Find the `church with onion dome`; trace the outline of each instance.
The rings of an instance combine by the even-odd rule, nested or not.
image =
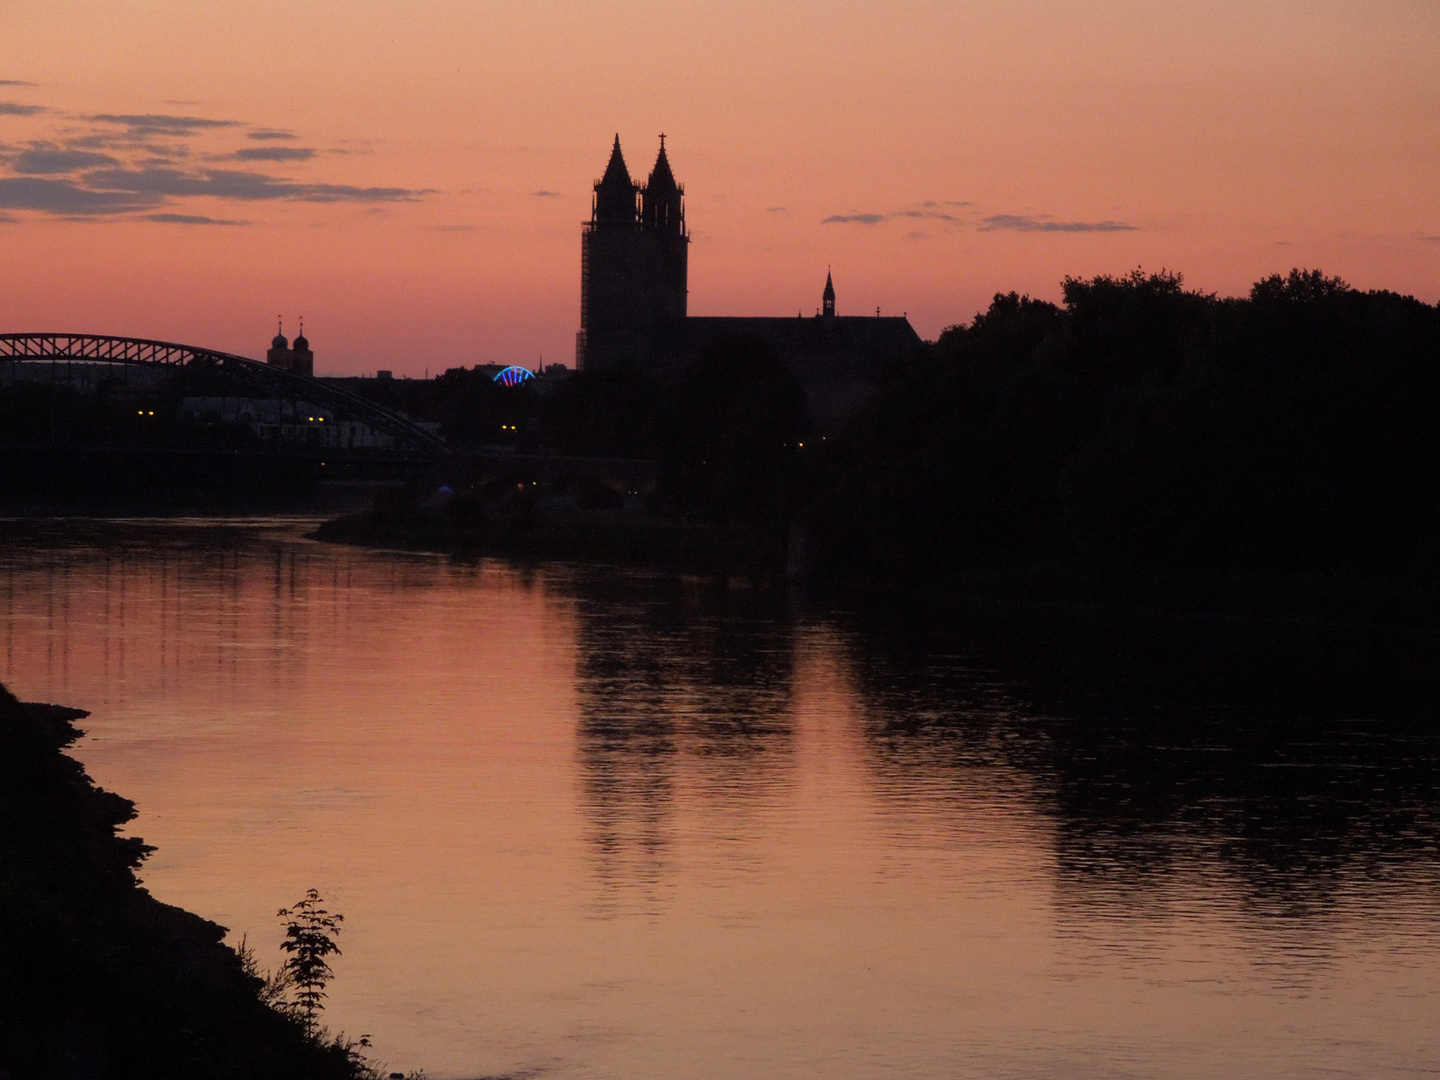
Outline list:
[[[283,321],[277,328],[277,333],[266,353],[266,361],[269,365],[312,378],[314,374],[314,355],[304,334],[303,317],[300,322],[300,332],[291,345],[283,334]]]

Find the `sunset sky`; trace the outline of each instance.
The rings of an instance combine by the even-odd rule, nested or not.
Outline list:
[[[1057,299],[1062,276],[1169,267],[1203,290],[1241,294],[1259,275],[1315,266],[1364,288],[1389,288],[1440,301],[1440,5],[1433,0],[1040,0],[759,2],[478,0],[236,0],[8,0],[0,6],[0,331],[86,331],[159,338],[261,356],[281,312],[289,335],[303,313],[320,375],[391,369],[410,374],[491,361],[572,363],[578,322],[580,225],[617,130],[633,174],[648,174],[663,130],[676,175],[687,188],[691,314],[812,314],[831,266],[842,314],[907,312],[922,337],[969,318],[1000,289]]]

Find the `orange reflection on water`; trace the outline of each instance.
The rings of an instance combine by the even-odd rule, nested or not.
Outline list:
[[[370,1035],[386,1060],[440,1078],[542,1071],[565,1076],[782,1076],[1306,1075],[1335,1058],[1335,1041],[1350,1038],[1341,1068],[1376,1076],[1402,1072],[1432,1053],[1437,984],[1432,896],[1376,920],[1374,893],[1336,901],[1331,920],[1291,922],[1266,950],[1217,866],[1161,868],[1124,903],[1074,869],[1037,715],[1005,682],[955,657],[946,689],[891,680],[832,619],[797,616],[771,595],[604,570],[521,569],[313,545],[290,523],[228,528],[177,523],[74,528],[7,548],[0,574],[4,679],[18,694],[92,709],[78,754],[101,783],[139,802],[135,831],[159,847],[144,873],[154,893],[247,934],[263,959],[278,959],[276,909],[315,885],[347,918],[328,1014],[332,1026]],[[972,728],[924,725],[947,710],[971,717]]]

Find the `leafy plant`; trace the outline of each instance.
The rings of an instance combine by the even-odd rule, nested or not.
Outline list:
[[[279,971],[286,983],[296,989],[294,1004],[309,1031],[313,1033],[326,996],[325,987],[335,975],[326,958],[332,955],[341,955],[335,939],[340,932],[343,915],[330,912],[322,906],[323,902],[316,889],[307,890],[304,898],[291,907],[279,909],[277,917],[287,920],[285,939],[279,947],[289,955]]]

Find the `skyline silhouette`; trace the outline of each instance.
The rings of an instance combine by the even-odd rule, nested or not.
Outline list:
[[[377,6],[309,5],[278,26],[254,5],[221,15],[154,0],[119,20],[24,6],[7,15],[6,38],[18,47],[0,57],[0,232],[12,257],[0,278],[0,326],[11,331],[55,329],[188,341],[246,354],[275,311],[305,311],[327,343],[323,369],[338,374],[569,357],[579,323],[575,226],[587,217],[597,155],[614,134],[639,147],[665,131],[687,181],[691,314],[777,316],[812,307],[817,267],[843,275],[849,310],[903,312],[930,339],[1012,289],[1054,302],[1064,276],[1178,268],[1196,288],[1237,296],[1263,275],[1292,266],[1320,267],[1357,285],[1440,299],[1440,207],[1431,119],[1440,109],[1440,11],[1394,0],[1355,10],[1332,4],[1208,5],[1203,11],[1137,10],[1114,0],[884,12],[861,7],[691,13],[618,2],[583,12],[439,3],[417,19]],[[164,51],[165,65],[134,63]]]

